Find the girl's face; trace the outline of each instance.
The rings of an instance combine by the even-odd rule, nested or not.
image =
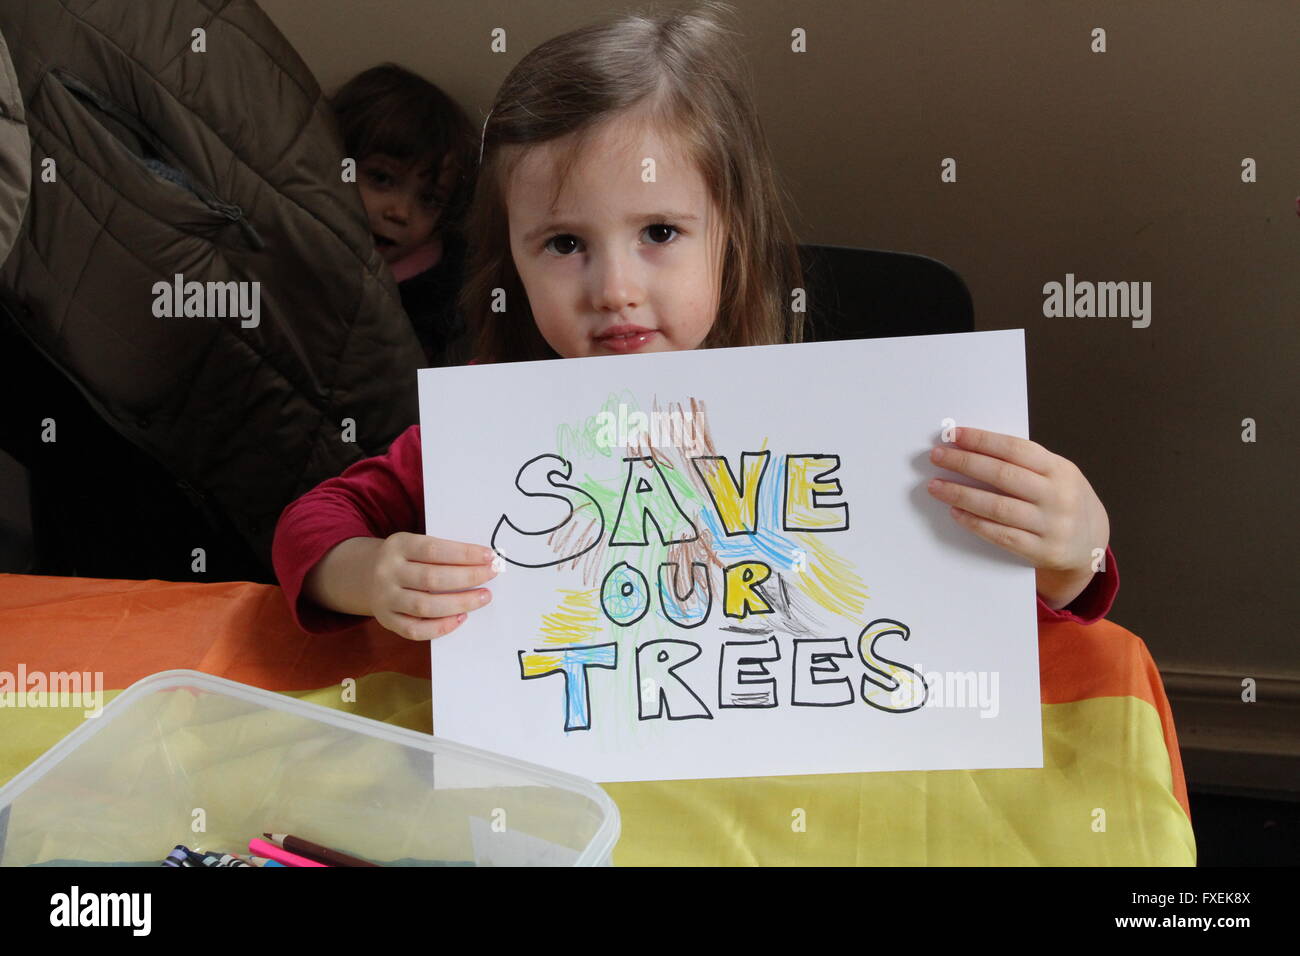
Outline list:
[[[377,247],[385,261],[391,264],[403,258],[432,237],[437,227],[443,206],[449,197],[453,181],[448,160],[436,165],[433,157],[425,157],[421,162],[404,162],[381,152],[364,157],[358,165],[358,180],[363,202]],[[441,174],[435,179],[435,171]]]
[[[693,349],[702,343],[716,319],[719,303],[722,240],[720,219],[700,172],[647,124],[642,128],[621,118],[606,123],[580,153],[554,209],[548,206],[556,184],[555,143],[540,144],[524,153],[506,189],[511,251],[539,330],[549,345],[561,356],[570,357]],[[648,183],[650,163],[653,158],[654,179]]]

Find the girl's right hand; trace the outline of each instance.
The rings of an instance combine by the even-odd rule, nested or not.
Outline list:
[[[492,565],[496,556],[490,548],[418,534],[399,532],[386,538],[377,550],[367,591],[371,612],[382,626],[409,640],[429,640],[445,635],[463,623],[469,612],[485,606],[492,599],[489,589],[476,587],[498,575]]]

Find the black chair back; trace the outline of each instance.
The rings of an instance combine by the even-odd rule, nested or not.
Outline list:
[[[938,260],[906,253],[823,245],[800,245],[799,252],[804,267],[808,317],[805,340],[820,341],[965,332],[974,331],[973,305],[969,291],[958,274]]]

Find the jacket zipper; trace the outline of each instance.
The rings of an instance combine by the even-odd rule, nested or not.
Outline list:
[[[133,114],[65,69],[55,66],[49,72],[69,90],[90,100],[98,108],[128,128],[147,143],[158,154],[185,175],[190,191],[207,206],[230,221],[237,224],[252,247],[259,252],[265,248],[265,243],[239,205],[223,200],[205,186],[163,141],[158,137]],[[139,162],[138,157],[128,148],[127,152]]]

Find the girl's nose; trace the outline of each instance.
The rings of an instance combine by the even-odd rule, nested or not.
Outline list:
[[[634,264],[628,261],[628,257],[619,253],[608,253],[595,265],[594,290],[594,307],[600,311],[619,312],[627,308],[639,306],[644,301],[645,295],[644,285]]]
[[[386,218],[398,224],[405,225],[410,215],[410,202],[406,196],[393,196],[389,198],[385,213]]]

